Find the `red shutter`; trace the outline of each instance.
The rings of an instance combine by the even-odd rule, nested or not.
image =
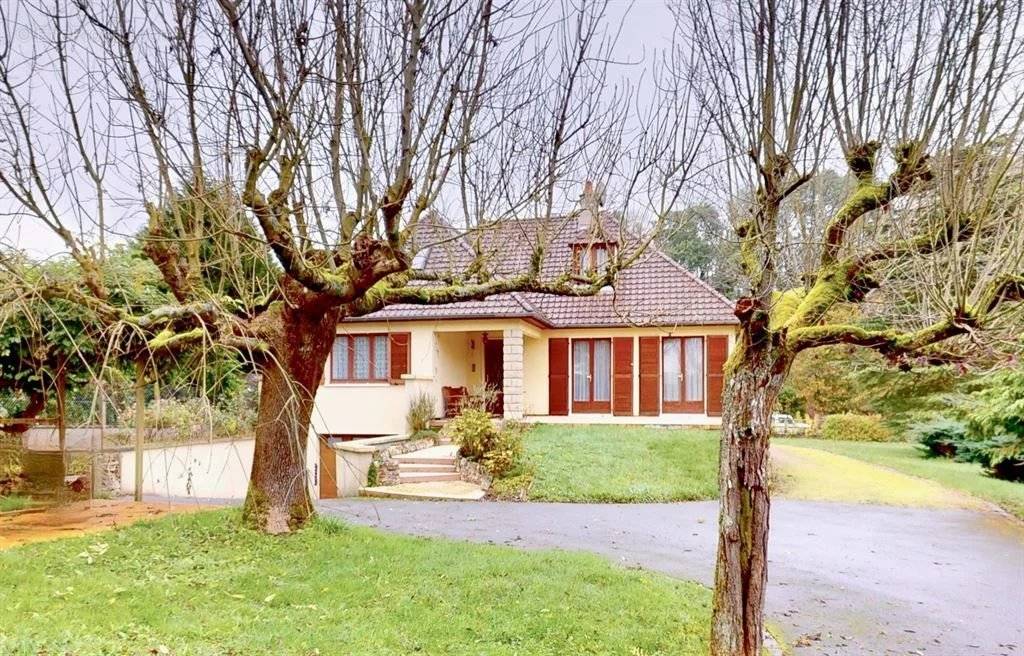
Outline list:
[[[569,380],[569,340],[565,338],[552,338],[548,340],[549,354],[549,375],[548,379],[549,397],[549,406],[548,411],[549,415],[568,415],[569,398],[568,394]]]
[[[613,415],[628,416],[633,415],[633,337],[614,337],[613,342]]]
[[[724,368],[728,353],[728,336],[708,336],[706,340],[707,344],[707,415],[712,416],[722,416],[722,399],[724,380]]]
[[[411,333],[390,333],[390,362],[389,381],[393,384],[402,384],[402,375],[410,372],[410,341]]]
[[[640,397],[639,402],[640,415],[655,416],[660,414],[660,337],[653,336],[651,337],[640,337],[639,360]]]

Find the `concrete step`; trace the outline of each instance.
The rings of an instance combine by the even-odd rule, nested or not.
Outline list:
[[[419,483],[447,481],[456,481],[460,480],[460,476],[458,472],[435,472],[431,473],[425,472],[407,472],[399,471],[399,483]]]
[[[417,456],[409,454],[394,457],[394,459],[401,465],[406,464],[424,464],[451,465],[455,465],[455,458],[448,456]]]
[[[422,463],[419,462],[413,463],[399,463],[399,472],[430,472],[434,473],[443,472],[457,472],[455,463],[449,464],[444,464]]]
[[[481,500],[485,495],[485,491],[478,486],[464,481],[444,481],[440,482],[418,483],[405,483],[393,486],[367,487],[361,488],[359,492],[360,496],[369,497],[404,499],[435,500]]]

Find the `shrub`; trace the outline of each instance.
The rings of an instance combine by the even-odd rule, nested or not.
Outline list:
[[[1008,369],[987,376],[984,387],[971,395],[967,403],[966,418],[968,422],[968,434],[975,440],[964,443],[959,458],[981,464],[989,474],[998,478],[1017,481],[1024,480],[1024,371],[1017,369]]]
[[[435,413],[436,403],[435,398],[431,395],[425,392],[421,392],[414,399],[410,405],[407,415],[407,425],[410,434],[414,435],[428,430]]]
[[[821,435],[824,439],[859,441],[882,442],[891,440],[893,436],[892,431],[882,423],[880,416],[874,415],[861,415],[849,413],[831,415],[826,418],[822,426]]]
[[[371,462],[367,474],[367,487],[376,487],[380,485],[380,471],[376,462]]]
[[[929,455],[933,456],[951,458],[957,455],[958,450],[967,438],[967,428],[965,424],[957,420],[945,418],[938,418],[933,420],[912,425],[909,429],[909,435],[917,442],[926,448]]]
[[[459,453],[464,457],[475,461],[482,462],[485,454],[490,450],[497,439],[498,432],[493,423],[490,414],[484,410],[474,407],[464,407],[460,412],[445,428],[448,433],[459,447]]]
[[[237,437],[251,434],[255,424],[255,410],[253,406],[247,406],[239,401],[231,400],[223,406],[214,405],[204,398],[190,398],[182,401],[172,397],[150,402],[145,408],[146,431],[159,431],[156,441],[171,441],[180,442],[201,441],[213,438]],[[121,415],[125,425],[129,427],[134,424],[134,407],[130,407]]]
[[[524,454],[523,434],[525,429],[519,424],[508,421],[499,432],[484,455],[482,462],[492,476],[496,478],[502,478],[510,474],[522,462]]]
[[[526,429],[520,424],[508,421],[500,430],[496,428],[489,413],[478,407],[466,407],[446,426],[446,431],[458,445],[460,455],[471,460],[481,463],[495,479],[505,477],[522,465],[524,454],[523,436]]]

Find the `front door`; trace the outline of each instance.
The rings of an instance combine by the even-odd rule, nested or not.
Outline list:
[[[572,378],[572,390],[573,412],[582,412],[607,413],[611,411],[611,339],[573,339],[572,344],[573,363]]]
[[[484,342],[484,380],[487,391],[487,409],[492,415],[503,415],[503,340],[497,340],[489,339]]]

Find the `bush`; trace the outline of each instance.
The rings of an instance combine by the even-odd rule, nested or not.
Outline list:
[[[492,476],[496,478],[502,478],[508,475],[521,464],[524,454],[523,434],[525,429],[519,424],[508,421],[491,444],[490,449],[485,452],[482,462]]]
[[[893,433],[882,421],[879,415],[861,415],[849,413],[830,415],[826,418],[822,426],[821,435],[824,439],[839,440],[879,442],[890,441],[893,437]]]
[[[464,407],[460,412],[446,427],[446,431],[459,447],[460,456],[482,463],[485,454],[491,449],[498,438],[498,431],[495,427],[489,413],[479,408],[471,407]]]
[[[495,479],[508,475],[522,465],[524,454],[523,437],[525,430],[521,424],[508,422],[499,430],[495,425],[489,413],[478,407],[464,407],[459,414],[446,426],[446,431],[459,446],[459,452],[462,457],[481,463]]]
[[[407,424],[409,432],[412,436],[428,430],[435,414],[436,402],[433,396],[424,392],[420,392],[414,399],[410,405],[407,415]]]
[[[909,435],[917,442],[926,448],[930,456],[951,458],[957,455],[958,451],[967,438],[967,426],[962,422],[946,418],[938,418],[930,421],[918,423],[911,426],[908,431]]]
[[[231,399],[223,406],[213,405],[205,398],[193,398],[181,400],[172,398],[151,401],[145,408],[146,431],[159,431],[156,441],[191,442],[219,438],[250,436],[255,424],[255,409],[235,399]],[[131,427],[134,423],[134,408],[130,406],[122,416],[125,425]]]
[[[964,443],[958,458],[979,463],[994,477],[1017,481],[1024,481],[1024,371],[1017,369],[1007,369],[986,377],[985,386],[969,396],[966,412],[968,434],[974,440]]]

